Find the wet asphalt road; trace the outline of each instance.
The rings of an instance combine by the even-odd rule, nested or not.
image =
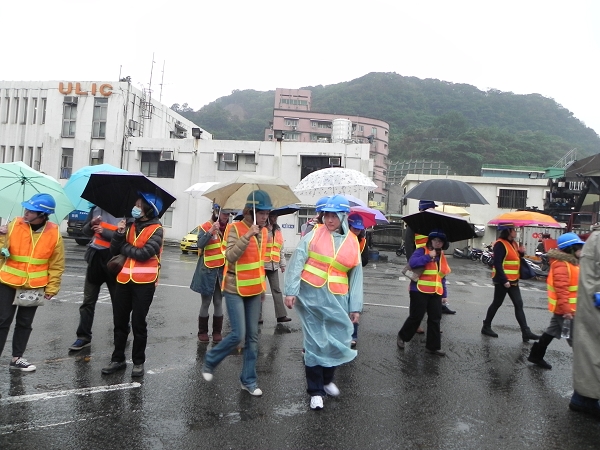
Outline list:
[[[598,448],[600,423],[567,409],[570,394],[572,353],[565,341],[553,341],[545,358],[555,367],[547,372],[526,362],[531,344],[522,343],[510,300],[500,309],[492,327],[501,335],[496,340],[480,335],[481,321],[492,298],[489,270],[480,263],[450,258],[449,298],[456,315],[442,317],[442,346],[448,355],[442,358],[424,353],[424,336],[416,336],[402,352],[396,346],[396,333],[408,314],[407,282],[399,272],[406,260],[389,253],[389,263],[370,263],[365,269],[365,308],[361,320],[357,359],[335,372],[341,397],[326,399],[324,411],[309,411],[301,351],[301,328],[294,311],[289,314],[294,321],[277,326],[270,297],[266,299],[257,368],[264,397],[254,398],[239,389],[240,356],[232,354],[218,368],[212,383],[204,382],[199,371],[207,346],[196,343],[197,321],[200,298],[188,288],[195,265],[195,255],[181,255],[176,248],[166,248],[161,281],[148,317],[149,327],[146,374],[142,380],[131,379],[131,360],[126,371],[103,377],[99,370],[110,360],[112,335],[110,303],[105,289],[97,307],[92,347],[77,353],[67,351],[75,338],[85,265],[82,258],[85,249],[67,240],[67,269],[59,296],[38,311],[25,357],[39,368],[33,373],[9,373],[8,368],[12,331],[0,362],[6,369],[0,372],[0,448],[61,449],[187,449],[198,448],[269,449],[350,448],[407,449]],[[524,281],[522,285],[528,321],[533,331],[541,332],[549,322],[543,281]]]

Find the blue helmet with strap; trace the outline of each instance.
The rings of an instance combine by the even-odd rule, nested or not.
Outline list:
[[[434,201],[428,200],[420,200],[419,203],[419,210],[421,211],[432,208],[436,208],[437,206]]]
[[[558,248],[562,250],[566,249],[571,246],[576,245],[583,245],[584,242],[576,233],[570,232],[562,235],[557,238],[557,242]]]
[[[158,217],[163,207],[163,202],[161,198],[156,195],[151,193],[141,192],[137,192],[142,198],[145,201],[150,205],[153,211],[153,215],[149,217]]]
[[[447,242],[447,237],[445,233],[441,230],[437,229],[433,229],[428,235],[429,240],[431,240],[435,238],[438,238],[444,241],[445,242]]]
[[[501,223],[503,224],[498,224],[497,229],[499,231],[514,229],[516,228],[514,224],[515,223]]]
[[[52,214],[55,212],[56,204],[55,200],[50,194],[42,193],[38,193],[33,195],[30,199],[21,203],[24,208],[30,211],[40,212],[47,214]]]
[[[337,194],[328,198],[326,204],[322,207],[321,211],[326,212],[339,212],[346,213],[350,212],[350,205],[347,199],[341,195]]]
[[[316,203],[316,212],[321,212],[323,207],[326,205],[328,200],[329,200],[330,196],[323,196],[325,197],[321,197]]]

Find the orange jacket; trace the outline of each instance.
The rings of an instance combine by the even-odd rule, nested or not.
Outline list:
[[[314,231],[308,246],[308,256],[301,274],[301,279],[314,287],[323,287],[326,282],[331,293],[343,295],[348,293],[348,279],[347,272],[360,263],[360,257],[358,241],[354,234],[348,233],[336,253],[333,238],[328,230],[325,226],[321,226]]]
[[[559,315],[575,313],[576,306],[578,290],[579,268],[578,261],[574,256],[556,249],[548,251],[551,263],[547,279],[548,305],[549,311]]]
[[[199,249],[198,254],[199,256],[204,255],[204,263],[206,267],[211,268],[222,267],[225,263],[225,258],[222,247],[222,241],[218,232],[217,234],[213,235],[203,249]],[[214,222],[208,221],[203,224],[199,227],[205,232],[208,233]]]
[[[117,281],[122,284],[132,281],[135,283],[144,284],[156,282],[158,279],[160,264],[160,255],[155,255],[146,261],[139,261],[128,257],[126,260],[122,269],[117,276]],[[151,224],[142,229],[139,235],[136,236],[135,225],[130,226],[127,231],[126,239],[129,244],[138,248],[142,248],[147,242],[157,229],[161,228],[161,224]]]
[[[266,290],[266,279],[264,265],[264,256],[266,252],[267,244],[267,230],[263,227],[261,230],[261,238],[259,247],[259,241],[256,236],[250,237],[248,245],[237,261],[233,264],[226,260],[225,265],[225,275],[223,282],[222,289],[225,290],[226,286],[227,278],[232,275],[234,276],[236,289],[238,294],[243,297],[248,297],[258,295],[262,293]],[[235,229],[239,239],[249,231],[249,226],[243,221],[230,223],[225,232],[223,243],[223,253],[225,253],[225,248],[231,229]]]

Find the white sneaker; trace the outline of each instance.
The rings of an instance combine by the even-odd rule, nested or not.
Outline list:
[[[310,405],[310,409],[313,410],[319,410],[323,409],[323,398],[320,396],[311,396]]]
[[[261,389],[257,387],[256,387],[252,390],[246,386],[242,384],[241,385],[241,389],[246,391],[250,393],[251,395],[256,396],[262,396],[263,393]]]
[[[324,386],[324,391],[325,391],[327,395],[334,397],[339,396],[340,392],[340,391],[336,385],[332,382]]]
[[[212,381],[213,377],[213,374],[211,373],[205,372],[203,368],[202,373],[202,375],[205,381],[209,382]]]
[[[9,369],[12,370],[18,370],[26,372],[36,371],[36,366],[27,362],[28,361],[22,358],[19,358],[15,361],[11,361],[9,365]]]

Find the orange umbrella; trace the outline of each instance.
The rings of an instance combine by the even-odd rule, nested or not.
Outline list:
[[[563,228],[563,226],[552,217],[546,214],[533,211],[513,211],[515,212],[504,213],[489,221],[487,225],[498,225],[504,223],[511,223],[515,225],[515,227],[532,226],[539,226],[553,228]]]

